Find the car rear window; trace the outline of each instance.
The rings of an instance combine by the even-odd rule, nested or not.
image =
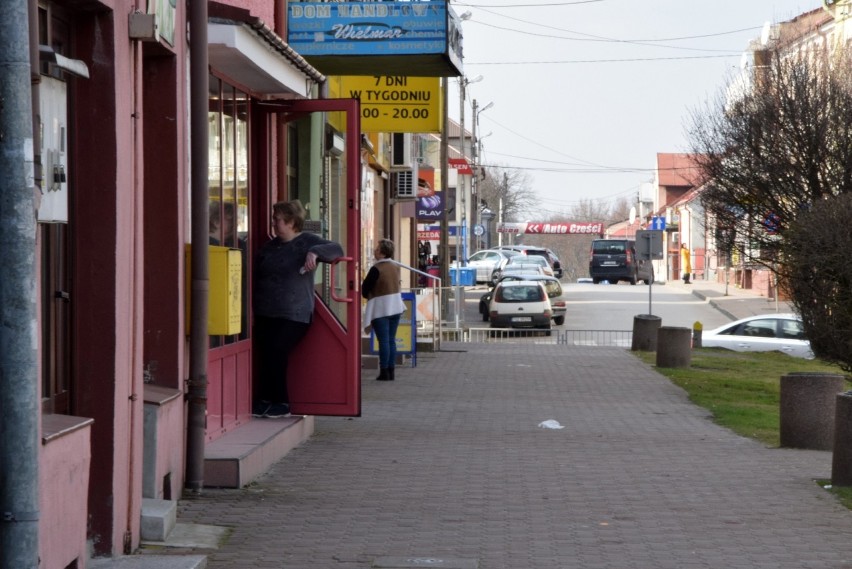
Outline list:
[[[562,291],[561,286],[559,282],[554,280],[545,280],[545,287],[549,298],[553,298],[561,295]]]
[[[593,241],[593,254],[624,254],[626,249],[626,242],[611,240],[613,241],[604,240],[602,241]]]
[[[535,302],[544,300],[541,287],[532,285],[521,285],[519,286],[508,286],[499,288],[496,297],[499,302]]]

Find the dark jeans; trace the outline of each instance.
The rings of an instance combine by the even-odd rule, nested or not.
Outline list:
[[[289,403],[289,395],[287,387],[287,374],[289,355],[306,334],[310,324],[292,321],[287,319],[256,316],[254,343],[258,350],[259,374],[257,385],[258,393],[254,400],[263,400],[275,403]]]
[[[396,355],[396,334],[400,320],[401,315],[397,315],[377,318],[372,320],[371,325],[378,341],[379,349],[379,356],[380,368],[390,368],[395,367]]]

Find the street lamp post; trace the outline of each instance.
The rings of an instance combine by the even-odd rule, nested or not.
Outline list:
[[[456,263],[455,314],[455,328],[460,328],[462,317],[461,305],[462,301],[461,270],[462,266],[461,243],[463,238],[462,231],[466,224],[466,201],[464,175],[459,173],[457,177],[456,200],[456,214],[457,218],[455,247],[456,253]],[[465,146],[466,139],[465,132],[465,97],[467,85],[483,80],[481,75],[469,80],[463,76],[459,78],[460,117],[459,122],[459,152],[461,158],[466,158],[467,154]]]
[[[475,98],[472,102],[473,117],[472,132],[472,149],[473,161],[472,192],[476,197],[477,203],[474,209],[475,221],[476,225],[480,223],[479,190],[479,177],[478,168],[480,164],[481,148],[481,139],[477,134],[479,122],[479,114],[492,107],[494,103],[490,102],[481,109],[478,109],[478,103]]]

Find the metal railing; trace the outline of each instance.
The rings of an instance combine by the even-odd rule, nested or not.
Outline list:
[[[531,329],[495,328],[486,327],[476,328],[471,327],[466,329],[444,329],[442,340],[469,343],[489,343],[493,342],[512,343],[549,344],[570,346],[613,347],[630,348],[632,344],[632,330],[568,330],[552,329],[550,331]]]
[[[433,286],[421,287],[403,288],[402,292],[414,292],[415,300],[413,310],[417,313],[416,326],[415,350],[417,339],[421,339],[435,344],[442,336],[443,327],[441,298],[442,294],[441,278],[389,258],[388,261],[402,268],[426,278]]]

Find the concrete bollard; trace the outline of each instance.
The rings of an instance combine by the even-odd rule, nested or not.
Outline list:
[[[671,327],[663,326],[658,329],[656,366],[664,368],[678,368],[689,367],[691,362],[691,347],[692,329],[684,327]]]
[[[642,314],[634,316],[631,351],[645,351],[654,352],[657,348],[657,337],[658,331],[661,326],[661,318],[657,316],[648,314]]]
[[[831,481],[834,486],[852,486],[852,391],[836,394],[835,426],[833,448]]]
[[[836,399],[838,394],[844,391],[846,385],[845,376],[838,374],[831,374],[811,372],[797,372],[782,376],[780,382],[780,447],[819,450],[831,450],[834,445],[835,417]]]

